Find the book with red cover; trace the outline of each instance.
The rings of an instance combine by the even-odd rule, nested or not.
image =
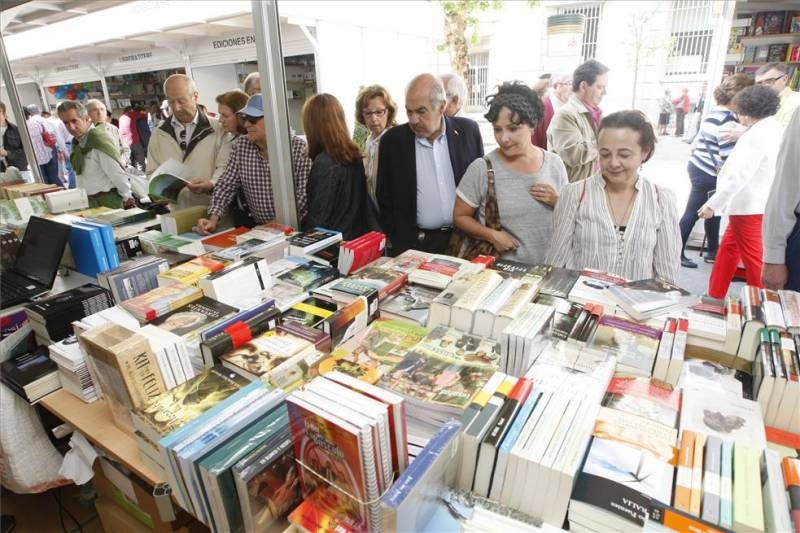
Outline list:
[[[212,272],[216,272],[222,270],[226,266],[225,262],[212,258],[210,254],[198,256],[187,262],[189,263],[196,264],[204,267],[208,269]]]
[[[376,231],[372,231],[344,244],[340,248],[340,253],[338,266],[340,271],[343,275],[347,275],[370,263],[379,257],[382,256],[385,248],[386,238],[385,234]]]
[[[236,245],[236,236],[250,231],[248,227],[240,226],[217,234],[201,240],[201,241],[204,246],[208,246],[219,249],[231,247]]]
[[[369,521],[367,506],[362,503],[369,500],[368,491],[369,476],[362,452],[362,440],[359,428],[317,405],[316,396],[305,391],[295,391],[286,401],[294,450],[304,494],[307,500],[315,507],[358,531],[368,531]],[[321,480],[318,475],[335,485],[338,490]],[[331,405],[329,409],[335,409],[335,405]]]

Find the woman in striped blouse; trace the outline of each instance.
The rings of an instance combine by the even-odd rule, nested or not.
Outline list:
[[[641,112],[632,110],[614,113],[604,118],[599,125],[598,140],[601,172],[582,181],[572,183],[563,188],[555,209],[554,232],[548,251],[546,262],[554,266],[580,270],[588,268],[601,270],[633,280],[656,277],[675,284],[680,255],[680,240],[674,194],[669,190],[660,188],[639,176],[639,169],[654,153],[656,137],[652,126]]]
[[[705,118],[695,139],[687,168],[691,184],[691,189],[685,210],[680,222],[682,244],[681,265],[688,268],[697,268],[697,264],[685,256],[684,249],[691,231],[698,219],[697,211],[705,203],[716,188],[717,175],[733,148],[740,133],[734,112],[729,108],[734,96],[743,89],[754,83],[747,75],[740,73],[728,77],[715,89],[714,95],[717,105]],[[716,216],[705,221],[704,226],[706,238],[707,250],[705,261],[711,263],[715,260],[719,242],[720,217]]]

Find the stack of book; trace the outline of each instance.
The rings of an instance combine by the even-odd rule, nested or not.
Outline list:
[[[324,249],[333,244],[342,241],[342,234],[336,231],[323,228],[314,228],[314,229],[299,233],[293,236],[289,239],[289,251],[290,255],[299,256],[311,254],[320,250]]]
[[[493,338],[499,338],[506,327],[520,315],[527,304],[533,301],[537,294],[542,281],[541,277],[530,274],[526,274],[520,277],[508,276],[479,306],[475,314],[472,332],[476,334]]]
[[[395,367],[381,378],[380,386],[398,394],[406,399],[410,433],[423,440],[430,438],[441,425],[451,417],[461,417],[470,405],[475,396],[496,371],[500,356],[498,344],[491,340],[467,334],[451,328],[440,326],[435,328],[405,355]]]
[[[49,359],[47,347],[38,347],[34,351],[11,358],[0,365],[0,381],[28,403],[33,404],[37,402],[43,397],[60,388],[61,384],[56,364]]]
[[[647,279],[634,281],[608,287],[608,292],[624,312],[636,320],[642,321],[650,318],[684,309],[698,302],[699,298],[684,290],[665,281],[657,279]]]
[[[82,352],[75,336],[70,336],[48,347],[50,358],[58,367],[58,374],[62,386],[66,391],[87,403],[92,403],[98,399],[96,388]]]
[[[767,426],[794,433],[800,434],[800,382],[800,362],[795,341],[789,333],[772,328],[764,328],[760,330],[761,344],[753,368],[753,396],[759,403],[763,417]]]
[[[665,323],[660,339],[652,374],[652,378],[676,387],[684,365],[686,348],[688,341],[689,320],[684,318],[668,318]]]
[[[342,275],[347,275],[363,267],[383,255],[386,243],[386,235],[380,232],[374,231],[340,245],[337,266]]]
[[[154,289],[159,286],[159,275],[168,269],[167,261],[162,258],[154,256],[142,256],[121,263],[119,267],[105,272],[99,273],[97,277],[98,284],[111,292],[115,302],[119,303]]]
[[[157,255],[163,252],[175,252],[192,256],[198,256],[207,253],[201,241],[185,239],[156,230],[151,230],[137,235],[144,252],[154,255]]]
[[[441,290],[446,288],[453,280],[466,276],[472,275],[485,269],[485,264],[481,263],[476,263],[453,257],[441,255],[433,255],[428,260],[408,272],[408,278],[410,282],[434,288]]]
[[[346,279],[331,286],[331,292],[334,300],[341,303],[348,303],[356,297],[365,295],[368,289],[376,289],[381,301],[401,290],[408,282],[408,278],[405,273],[376,266],[368,265]]]
[[[273,437],[275,432],[285,431],[287,423],[285,397],[281,391],[268,389],[262,382],[252,382],[229,396],[184,425],[158,441],[159,454],[166,467],[167,476],[173,495],[180,505],[213,530],[218,531],[241,530],[242,516],[231,467]]]
[[[308,530],[318,530],[320,526],[341,523],[341,527],[357,531],[381,529],[381,511],[379,499],[392,484],[395,474],[402,471],[399,457],[405,453],[405,437],[402,425],[391,423],[392,413],[390,405],[379,397],[379,392],[363,394],[359,391],[369,388],[362,384],[360,389],[352,390],[339,382],[323,378],[318,378],[308,383],[304,390],[293,392],[287,400],[292,438],[305,502],[289,515],[289,520]],[[318,521],[319,515],[327,515],[330,521]]]
[[[33,330],[45,346],[64,339],[72,333],[71,323],[114,305],[110,292],[96,285],[87,284],[71,290],[39,300],[26,306],[25,310]]]
[[[585,304],[590,303],[602,306],[602,314],[606,314],[613,315],[617,305],[617,301],[612,294],[611,287],[618,287],[626,283],[626,279],[617,276],[594,270],[583,270],[569,293],[569,300],[579,304]]]
[[[548,306],[528,303],[524,306],[522,311],[501,333],[499,339],[501,350],[500,370],[514,376],[523,375],[531,366],[549,341],[545,335],[546,331],[554,312],[553,308]]]
[[[253,256],[262,258],[271,263],[286,257],[288,248],[287,242],[281,237],[280,239],[274,238],[267,241],[255,238],[244,240],[226,248],[220,249],[213,252],[212,256],[217,259],[226,262],[238,261],[246,257]]]
[[[232,350],[242,347],[245,343],[262,334],[275,329],[280,319],[280,312],[269,301],[269,304],[262,304],[246,309],[235,314],[209,328],[207,328],[200,333],[200,350],[205,367],[210,367],[217,363],[220,356]]]
[[[193,377],[197,372],[192,362],[190,354],[182,338],[175,334],[148,323],[137,332],[147,338],[151,351],[155,357],[157,365],[166,389],[169,390]]]

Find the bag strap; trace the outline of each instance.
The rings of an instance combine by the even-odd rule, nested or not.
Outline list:
[[[492,163],[488,157],[484,155],[483,159],[487,167],[487,187],[485,207],[484,213],[485,217],[485,225],[490,228],[496,230],[501,230],[500,217],[496,194],[495,183],[495,172]]]

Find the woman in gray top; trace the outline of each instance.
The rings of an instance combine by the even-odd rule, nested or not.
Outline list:
[[[492,123],[498,147],[484,158],[475,160],[467,169],[458,187],[453,216],[454,225],[473,238],[490,242],[498,255],[504,258],[531,264],[543,262],[553,230],[553,208],[561,188],[567,184],[567,171],[561,159],[553,153],[544,151],[531,143],[531,133],[542,118],[543,108],[541,101],[534,91],[520,82],[507,82],[499,87],[497,93],[486,98],[490,109],[484,117]],[[486,226],[485,216],[488,184],[488,160],[495,172],[495,189],[501,230],[494,230]]]

